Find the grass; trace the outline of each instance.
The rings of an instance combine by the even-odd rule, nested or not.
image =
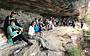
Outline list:
[[[71,48],[67,50],[68,56],[81,56],[80,49],[74,47],[72,48]]]
[[[84,31],[84,35],[87,40],[89,38],[90,40],[90,8],[88,6],[87,12],[87,16],[86,14],[85,19],[87,26],[89,29],[88,31]]]
[[[88,28],[90,28],[90,8],[88,6],[87,15],[85,17],[86,24],[88,25]],[[85,31],[84,33],[86,34],[84,35],[86,39],[90,39],[90,31]]]

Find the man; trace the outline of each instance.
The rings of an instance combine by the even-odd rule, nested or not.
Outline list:
[[[80,22],[81,24],[81,28],[83,28],[83,26],[84,20],[82,18]]]
[[[10,24],[10,19],[14,17],[13,16],[17,13],[11,12],[11,15],[7,16],[4,22],[4,29],[6,37],[8,37],[7,34],[7,28]]]
[[[15,16],[16,16],[16,12],[14,12],[12,11],[10,15],[6,17],[5,21],[4,22],[4,29],[6,37],[8,37],[7,34],[7,28],[10,24],[10,20],[12,19],[16,19]],[[20,26],[17,22],[16,20],[15,23],[16,25]]]
[[[10,20],[10,24],[7,28],[8,37],[9,36],[12,38],[13,42],[17,41],[18,40],[22,40],[26,42],[27,42],[28,45],[32,45],[32,44],[29,40],[24,37],[23,36],[22,34],[23,28],[20,27],[15,25],[15,20],[13,19]]]

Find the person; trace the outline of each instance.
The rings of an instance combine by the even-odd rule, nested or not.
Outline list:
[[[40,23],[38,23],[39,27],[39,30],[38,33],[39,31],[41,36],[42,27],[42,23],[41,20],[37,21]]]
[[[22,27],[22,26],[19,19],[15,19],[15,22],[16,26]]]
[[[63,26],[66,26],[66,17],[64,17],[63,22]]]
[[[48,23],[49,23],[49,27],[52,29],[56,28],[55,27],[52,21],[52,19],[50,19]]]
[[[34,36],[35,35],[35,31],[34,28],[35,22],[33,20],[30,25],[28,33],[30,36]]]
[[[80,24],[81,22],[81,28],[83,28],[83,24],[84,22],[83,21],[85,20],[81,19]]]
[[[39,31],[39,25],[36,21],[36,24],[34,26],[35,33],[38,33]]]
[[[6,37],[8,37],[7,32],[7,28],[10,24],[10,20],[13,19],[15,19],[15,24],[18,26],[20,26],[15,17],[16,16],[16,12],[12,11],[10,15],[5,18],[4,25],[4,29]]]
[[[72,20],[72,24],[73,28],[75,28],[75,24],[74,20]]]
[[[38,20],[39,24],[38,22],[39,26],[39,32],[41,32],[43,27],[43,24],[42,19],[40,19]]]
[[[10,19],[14,18],[12,17],[17,13],[11,12],[11,14],[5,18],[4,25],[4,29],[6,37],[7,37],[7,28],[10,24]]]
[[[10,36],[11,37],[13,42],[17,42],[15,41],[20,40],[21,41],[22,40],[26,42],[27,42],[28,45],[32,45],[32,44],[27,38],[23,37],[22,33],[23,29],[23,28],[20,27],[15,25],[15,20],[13,18],[11,21],[10,19],[10,24],[7,28],[7,32],[8,36]]]

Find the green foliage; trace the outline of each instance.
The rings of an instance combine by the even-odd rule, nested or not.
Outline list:
[[[90,28],[90,7],[88,7],[87,11],[87,15],[85,17],[86,24],[88,25],[88,28]],[[85,39],[89,40],[90,38],[90,31],[85,31],[84,33]]]
[[[81,56],[80,51],[80,49],[74,47],[72,48],[71,48],[67,50],[68,54],[68,56]]]
[[[90,25],[90,15],[87,15],[85,18],[86,23],[89,25]]]
[[[87,15],[85,16],[85,20],[88,25],[90,25],[90,8],[88,7],[87,11]]]

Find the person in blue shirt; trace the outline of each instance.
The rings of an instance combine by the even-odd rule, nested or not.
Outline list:
[[[34,27],[35,33],[38,33],[39,31],[39,24],[37,22]]]
[[[22,40],[26,42],[27,42],[28,45],[32,45],[32,44],[27,38],[23,37],[22,33],[23,29],[23,28],[20,27],[15,25],[15,20],[13,18],[11,21],[10,19],[10,24],[7,28],[7,32],[8,36],[10,36],[12,38],[13,42],[17,41],[18,40]]]

